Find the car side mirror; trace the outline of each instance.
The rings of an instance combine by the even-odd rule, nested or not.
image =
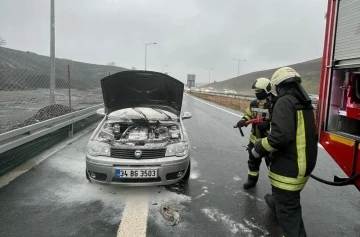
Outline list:
[[[96,113],[96,114],[104,116],[105,114],[104,108],[101,108],[97,110]]]
[[[193,115],[189,112],[184,112],[183,117],[182,115],[182,120],[186,119],[190,119],[192,116]]]

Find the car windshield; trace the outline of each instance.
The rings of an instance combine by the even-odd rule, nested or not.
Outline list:
[[[109,114],[108,118],[111,119],[119,119],[123,118],[134,119],[158,120],[162,121],[173,120],[177,119],[176,115],[170,112],[159,109],[154,108],[142,107],[136,107],[134,108],[130,108],[118,110],[113,112]]]

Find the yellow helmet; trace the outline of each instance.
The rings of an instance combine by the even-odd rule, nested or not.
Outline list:
[[[256,93],[260,92],[261,90],[265,90],[266,93],[270,93],[271,91],[271,83],[269,79],[265,78],[259,78],[253,83],[252,88],[253,91],[254,89]]]
[[[282,83],[295,82],[301,83],[301,77],[293,68],[289,67],[284,67],[280,68],[276,71],[275,72],[272,77],[271,80],[272,85],[276,86]]]

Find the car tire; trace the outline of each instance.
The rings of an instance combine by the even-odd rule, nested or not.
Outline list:
[[[86,179],[91,182],[89,175],[87,170],[85,170],[86,175]]]
[[[187,181],[188,180],[190,176],[191,166],[191,162],[189,162],[189,165],[184,177],[183,178],[182,180]]]

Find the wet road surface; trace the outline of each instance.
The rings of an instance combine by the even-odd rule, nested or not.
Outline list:
[[[163,187],[125,188],[89,183],[85,177],[85,147],[91,131],[53,154],[41,163],[0,189],[0,236],[126,236],[179,236],[281,236],[281,231],[277,221],[272,218],[263,199],[264,195],[270,191],[270,183],[266,174],[266,167],[263,161],[257,187],[249,191],[242,190],[242,185],[247,176],[247,153],[243,147],[248,143],[248,129],[244,129],[245,137],[241,137],[239,131],[233,127],[239,119],[238,112],[184,95],[183,111],[190,111],[194,117],[184,121],[191,143],[192,170],[189,182]],[[302,193],[303,216],[308,236],[360,236],[360,192],[354,187],[332,187],[310,180]],[[323,149],[319,148],[319,160],[314,174],[330,180],[333,174],[343,176],[343,172],[335,164]],[[182,219],[178,225],[169,226],[159,212],[160,205],[166,203],[182,204],[186,208],[180,212]]]

